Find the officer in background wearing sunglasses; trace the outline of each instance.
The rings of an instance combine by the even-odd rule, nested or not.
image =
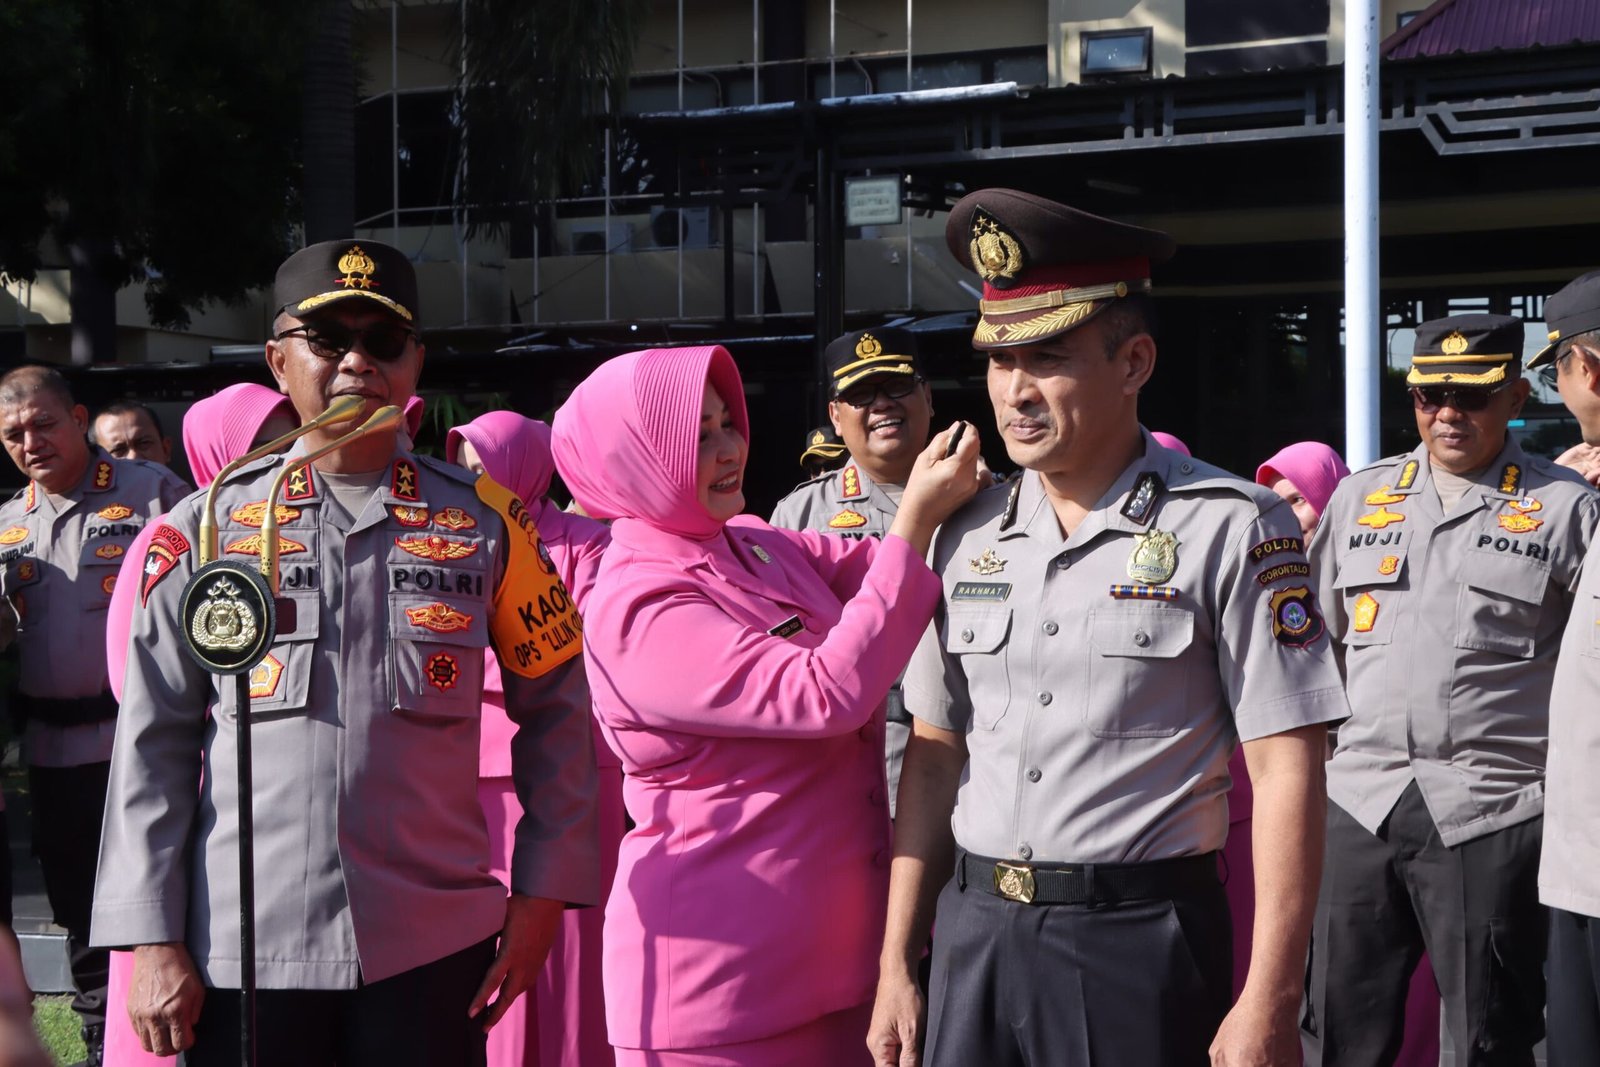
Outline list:
[[[1353,474],[1336,489],[1311,544],[1310,559],[1329,627],[1343,656],[1351,716],[1340,728],[1327,773],[1329,803],[1324,873],[1311,950],[1310,997],[1305,1018],[1309,1065],[1388,1064],[1400,1045],[1408,983],[1425,948],[1434,969],[1459,1064],[1527,1064],[1543,1032],[1545,916],[1537,897],[1550,691],[1560,642],[1597,515],[1597,496],[1572,471],[1524,452],[1508,430],[1531,391],[1520,370],[1524,326],[1514,317],[1473,313],[1419,324],[1408,382],[1422,443],[1409,454],[1387,458]]]
[[[536,978],[567,903],[597,904],[599,877],[595,769],[578,618],[520,501],[487,479],[413,452],[392,428],[363,437],[307,467],[291,467],[279,507],[281,576],[276,641],[250,678],[254,780],[257,1048],[260,1067],[482,1067],[486,1030]],[[190,496],[156,530],[142,571],[112,761],[93,925],[95,943],[134,950],[128,1012],[148,1051],[185,1054],[188,1067],[238,1063],[241,966],[234,688],[200,670],[185,653],[179,597],[196,565],[200,496]],[[276,274],[274,334],[265,361],[305,424],[341,395],[361,398],[359,420],[412,399],[425,356],[417,332],[417,278],[404,253],[377,242],[348,240],[315,244],[288,258]],[[485,647],[498,651],[507,712],[519,728],[510,743],[512,771],[524,812],[517,828],[510,892],[489,871],[489,843],[477,787]],[[340,437],[353,423],[315,430],[282,454],[247,465],[219,489],[217,512],[220,552],[233,558],[259,556],[269,487],[286,463]]]
[[[846,333],[832,341],[825,351],[829,419],[848,451],[844,465],[801,484],[777,504],[770,518],[772,526],[796,530],[815,530],[855,539],[884,537],[894,519],[903,489],[918,455],[927,445],[933,411],[931,388],[921,375],[915,336],[902,328],[884,327]],[[900,769],[910,725],[898,678],[889,695],[885,742],[889,811],[893,817]]]

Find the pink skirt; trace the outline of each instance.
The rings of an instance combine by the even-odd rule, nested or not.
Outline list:
[[[833,1013],[815,1021],[774,1036],[737,1044],[678,1050],[652,1050],[619,1048],[615,1050],[615,1067],[870,1067],[872,1060],[865,1041],[873,1006],[870,1002]]]

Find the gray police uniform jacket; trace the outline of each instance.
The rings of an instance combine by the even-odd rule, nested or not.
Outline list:
[[[1355,472],[1336,488],[1311,543],[1311,556],[1330,627],[1342,645],[1351,717],[1341,728],[1327,771],[1329,798],[1374,834],[1412,780],[1416,781],[1445,845],[1453,846],[1540,815],[1543,806],[1549,699],[1557,651],[1595,524],[1599,499],[1576,474],[1539,457],[1528,457],[1510,436],[1502,452],[1447,514],[1442,512],[1425,445]]]
[[[103,698],[108,710],[115,710],[108,689],[105,650],[108,605],[124,555],[147,521],[162,513],[186,495],[187,487],[166,468],[140,460],[118,460],[96,447],[78,487],[63,496],[61,507],[33,481],[0,509],[0,561],[4,564],[1,593],[10,598],[19,618],[16,644],[20,652],[20,692],[23,700],[88,701]],[[101,736],[90,727],[72,763],[102,761],[110,757],[110,722]],[[34,713],[30,718],[30,735],[42,731],[81,732],[93,719],[84,717],[77,726]]]
[[[517,828],[510,884],[520,894],[593,905],[599,886],[595,767],[578,619],[521,502],[490,479],[399,451],[388,474],[351,525],[314,474],[291,477],[283,506],[279,633],[267,659],[251,673],[258,976],[262,988],[349,989],[434,961],[494,935],[504,923],[507,891],[489,871],[489,841],[477,794],[481,689],[486,646],[500,652],[507,714],[519,725],[512,743],[513,778],[525,813]],[[129,662],[110,778],[92,926],[93,944],[111,947],[184,940],[208,985],[231,987],[240,983],[234,684],[202,672],[186,654],[179,616],[181,590],[194,570],[201,493],[179,505],[153,537],[132,625]],[[244,468],[217,496],[220,554],[258,555],[266,491],[286,458],[278,455]]]
[[[887,533],[897,513],[896,502],[852,461],[838,470],[827,472],[798,486],[777,504],[769,521],[774,527],[796,530],[813,530],[859,540],[869,536],[881,540]],[[899,783],[905,750],[911,730],[904,711],[901,688],[903,672],[890,691],[888,718],[885,723],[885,762],[888,803],[891,819],[896,814]]]
[[[1585,560],[1555,666],[1549,709],[1550,742],[1546,772],[1542,854],[1538,879],[1540,899],[1545,905],[1600,919],[1600,766],[1600,718],[1595,709],[1600,700],[1600,556],[1599,552]]]
[[[1144,455],[1128,467],[1067,539],[1036,473],[1025,471],[1009,484],[986,490],[942,526],[934,546],[934,569],[944,581],[944,599],[905,676],[905,696],[911,713],[938,727],[964,734],[969,756],[952,817],[956,844],[983,857],[1054,863],[1154,861],[1217,851],[1228,835],[1229,757],[1239,742],[1345,717],[1340,679],[1314,600],[1294,516],[1275,494],[1155,444],[1146,434]]]

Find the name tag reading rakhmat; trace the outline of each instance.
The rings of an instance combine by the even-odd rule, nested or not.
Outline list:
[[[962,581],[957,583],[951,593],[949,599],[955,601],[1005,602],[1012,587],[1011,583]]]
[[[789,638],[805,628],[797,614],[791,616],[768,630],[769,634],[784,638]]]

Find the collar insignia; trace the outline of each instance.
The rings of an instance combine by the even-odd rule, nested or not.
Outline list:
[[[1407,461],[1396,484],[1396,488],[1400,490],[1407,490],[1412,487],[1419,471],[1419,464],[1417,460],[1413,459]]]
[[[265,500],[244,505],[231,512],[230,517],[232,521],[241,525],[256,528],[263,526],[266,507]],[[300,509],[289,507],[279,504],[275,509],[277,519],[280,525],[298,519],[302,513]]]
[[[287,486],[283,498],[288,501],[308,501],[314,499],[316,495],[314,479],[308,467],[300,466],[292,471],[287,480]]]
[[[862,496],[860,477],[856,467],[852,464],[845,467],[841,473],[841,483],[844,498],[848,499]]]
[[[402,459],[395,461],[392,471],[391,490],[392,494],[399,499],[415,503],[420,499],[417,486],[417,468],[407,460]]]
[[[1177,559],[1176,549],[1180,543],[1172,533],[1152,528],[1148,531],[1137,535],[1127,565],[1127,576],[1133,581],[1143,585],[1163,585],[1171,579],[1176,569]]]
[[[111,462],[104,460],[99,460],[96,466],[93,482],[93,489],[97,491],[103,491],[111,488],[114,482],[114,469]]]
[[[1385,507],[1380,506],[1377,511],[1360,517],[1356,520],[1358,524],[1381,530],[1391,524],[1405,521],[1404,514],[1390,511]]]
[[[1507,495],[1520,496],[1521,467],[1514,463],[1509,463],[1502,469],[1499,492]]]
[[[1148,524],[1153,516],[1156,504],[1165,490],[1164,482],[1156,472],[1147,471],[1139,476],[1135,486],[1120,511],[1124,517],[1141,526]]]
[[[30,481],[27,486],[25,500],[25,511],[32,511],[37,503],[36,482]]]
[[[404,551],[417,557],[437,562],[466,558],[476,553],[480,547],[478,544],[457,541],[435,534],[426,536],[396,537],[395,544]]]
[[[1022,484],[1022,476],[1020,472],[1013,476],[1013,481],[999,525],[999,530],[1004,531],[1008,529],[1015,523]]]
[[[969,569],[974,573],[981,575],[990,575],[1002,572],[1008,561],[999,557],[992,547],[984,550],[978,557],[969,560]]]
[[[1016,284],[1017,277],[1026,267],[1024,250],[1016,238],[999,223],[980,209],[974,215],[971,227],[971,239],[969,245],[969,255],[974,269],[985,282],[999,289],[1006,289]]]

